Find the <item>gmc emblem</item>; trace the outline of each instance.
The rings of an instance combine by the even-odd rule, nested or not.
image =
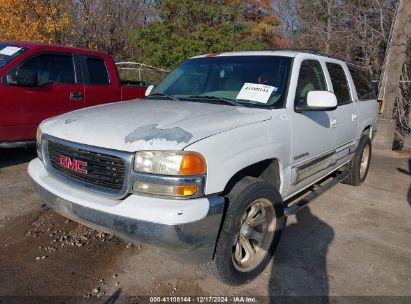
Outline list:
[[[74,159],[61,155],[59,157],[59,163],[61,167],[67,168],[79,173],[87,174],[87,169],[85,169],[83,168],[87,166],[87,162],[81,161]]]

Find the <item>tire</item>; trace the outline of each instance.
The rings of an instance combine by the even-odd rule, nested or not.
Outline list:
[[[240,285],[249,282],[258,276],[265,268],[273,256],[279,242],[285,224],[282,198],[276,189],[270,184],[257,178],[249,177],[244,177],[235,185],[226,197],[228,200],[228,206],[226,214],[216,246],[214,258],[206,264],[201,265],[203,269],[221,281],[229,285]],[[248,254],[254,252],[254,254]]]
[[[366,134],[362,134],[358,147],[352,159],[348,165],[349,175],[343,182],[343,183],[355,186],[358,186],[362,184],[367,176],[370,164],[371,158],[372,148],[372,144],[370,138]]]

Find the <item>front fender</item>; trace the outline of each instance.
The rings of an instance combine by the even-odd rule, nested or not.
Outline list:
[[[207,164],[207,177],[205,193],[207,195],[222,192],[231,178],[239,171],[251,165],[264,160],[275,158],[279,160],[282,168],[289,167],[290,151],[290,125],[288,119],[276,119],[277,115],[273,115],[273,119],[244,126],[229,130],[212,136],[199,141],[185,148],[186,151],[195,151],[200,153],[205,157]]]

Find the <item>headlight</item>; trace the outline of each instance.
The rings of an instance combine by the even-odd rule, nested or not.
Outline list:
[[[204,158],[199,153],[178,151],[173,152],[167,151],[138,151],[135,156],[134,171],[140,172],[164,175],[200,175],[206,173],[206,164]]]
[[[37,154],[39,158],[40,159],[42,160],[43,159],[41,150],[41,146],[42,132],[40,127],[37,128],[36,138],[36,142]]]
[[[206,163],[204,159],[200,154],[195,152],[171,151],[140,151],[135,154],[134,170],[140,173],[148,173],[151,175],[141,177],[134,181],[133,186],[134,191],[141,194],[189,198],[203,195],[204,183],[204,175],[206,172]]]

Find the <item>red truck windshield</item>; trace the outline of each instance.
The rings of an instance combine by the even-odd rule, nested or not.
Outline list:
[[[0,43],[0,68],[1,68],[9,62],[23,53],[28,49],[20,46],[19,46],[2,43]]]

